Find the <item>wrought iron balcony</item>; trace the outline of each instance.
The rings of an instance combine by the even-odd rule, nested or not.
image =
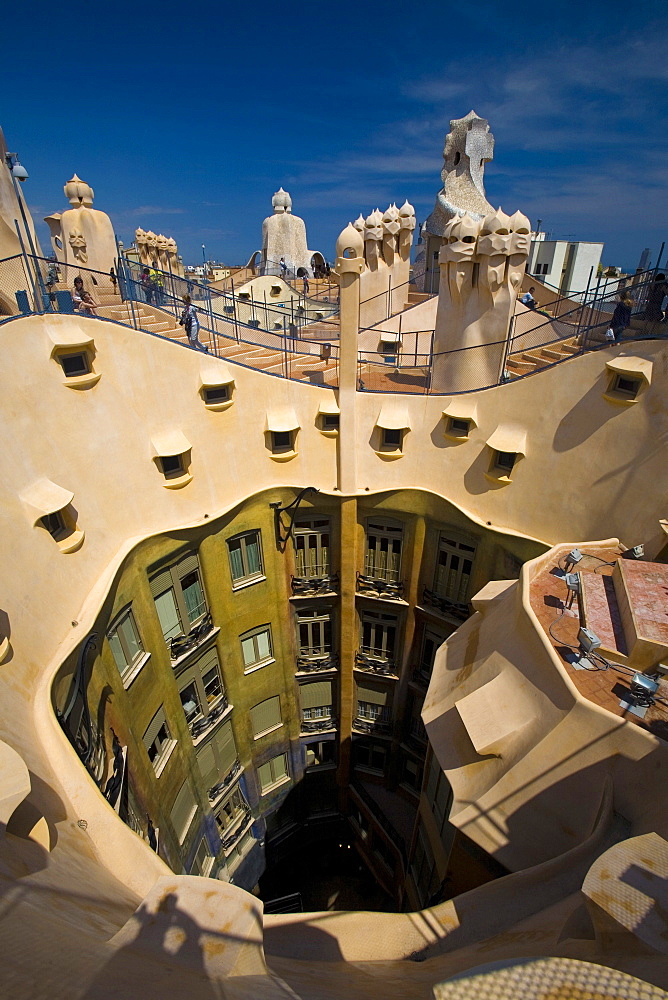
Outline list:
[[[225,777],[219,782],[207,791],[208,797],[211,802],[215,801],[222,793],[224,790],[232,784],[241,771],[241,764],[237,759],[232,766]]]
[[[239,814],[242,818],[241,823],[235,828],[234,832],[227,837],[221,839],[222,850],[226,851],[233,847],[239,840],[246,829],[248,824],[252,818],[252,814],[249,806],[245,804],[243,809]],[[235,824],[239,822],[239,816],[234,820]]]
[[[459,622],[464,622],[470,617],[469,604],[452,601],[451,599],[444,597],[425,587],[423,593],[423,602],[427,605],[432,606],[446,616]]]
[[[392,727],[391,722],[383,720],[374,720],[355,718],[352,723],[352,727],[357,732],[365,734],[382,735],[390,735]]]
[[[363,596],[367,596],[389,600],[401,600],[403,596],[404,583],[401,581],[392,582],[384,579],[364,575],[358,572],[357,575],[357,593]]]
[[[210,713],[208,716],[201,718],[192,723],[189,728],[194,740],[210,729],[220,718],[229,707],[227,698],[223,694],[222,699]]]
[[[338,654],[330,654],[323,655],[318,654],[312,655],[303,655],[297,657],[297,670],[300,672],[309,672],[328,671],[338,669],[339,663],[339,659]]]
[[[362,670],[385,676],[396,677],[394,660],[390,658],[383,658],[364,651],[356,651],[355,656],[355,667]]]
[[[305,720],[301,720],[300,730],[302,733],[309,734],[321,732],[333,729],[337,727],[338,721],[335,717],[330,716],[324,718]]]
[[[170,645],[170,657],[172,661],[178,660],[185,654],[200,644],[213,629],[213,625],[211,613],[207,612],[202,621],[185,636],[179,636],[172,639]]]
[[[291,583],[293,596],[319,596],[338,592],[339,579],[338,574],[325,575],[310,577],[302,577],[292,576]]]

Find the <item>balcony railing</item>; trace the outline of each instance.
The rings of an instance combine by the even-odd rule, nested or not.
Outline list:
[[[330,715],[329,717],[307,720],[302,720],[300,726],[302,733],[309,734],[321,732],[337,728],[338,720]]]
[[[427,605],[432,606],[445,615],[459,622],[464,622],[470,617],[469,604],[454,601],[446,597],[444,597],[425,587],[423,593],[423,602]]]
[[[197,626],[191,630],[189,634],[184,636],[178,636],[172,639],[170,645],[170,657],[172,661],[178,660],[188,652],[200,644],[214,628],[211,613],[207,612],[205,616]]]
[[[190,725],[190,732],[194,740],[207,731],[216,723],[229,707],[228,700],[224,694],[221,700],[211,712],[207,716],[197,720]]]
[[[320,596],[332,593],[337,593],[339,581],[338,573],[314,577],[306,577],[292,576],[291,583],[293,596]]]
[[[365,575],[357,572],[357,593],[361,595],[389,600],[401,600],[403,596],[404,583],[401,581],[392,582],[387,580]]]
[[[363,719],[358,717],[353,720],[352,726],[355,731],[363,734],[384,735],[390,735],[392,727],[390,721],[380,719],[376,720]]]
[[[249,806],[245,803],[243,808],[235,819],[235,830],[227,838],[221,838],[222,849],[226,851],[234,846],[245,832],[249,823],[252,819],[252,814]],[[238,821],[241,816],[241,822]]]
[[[339,665],[339,659],[338,654],[330,654],[320,655],[318,654],[298,656],[296,663],[298,672],[314,672],[336,670]]]
[[[362,650],[355,653],[355,668],[385,676],[396,677],[395,668],[395,661],[391,658],[384,658]]]
[[[219,782],[208,790],[208,798],[213,803],[222,793],[222,792],[232,784],[241,771],[241,764],[237,759],[232,766],[225,777]]]

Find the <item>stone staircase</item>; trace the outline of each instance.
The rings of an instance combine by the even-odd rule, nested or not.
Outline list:
[[[407,303],[407,308],[425,301],[432,297],[429,293],[425,293],[409,289]]]
[[[546,347],[520,351],[510,354],[506,361],[506,370],[513,376],[525,375],[539,370],[558,361],[579,353],[582,349],[576,342],[576,337],[571,337],[562,341],[553,343]]]

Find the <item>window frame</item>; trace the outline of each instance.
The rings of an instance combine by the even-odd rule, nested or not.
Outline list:
[[[281,785],[291,780],[287,751],[272,757],[257,768],[258,782],[261,797]],[[274,773],[273,763],[278,760],[283,760],[285,769],[284,773],[277,778],[275,777],[268,785],[262,785],[261,770],[269,765],[272,776]]]
[[[331,575],[331,520],[327,517],[313,516],[296,521],[293,531],[293,549],[295,564],[295,576],[304,579],[315,579]],[[307,557],[313,547],[317,555],[315,565],[311,568],[310,561]],[[298,554],[300,550],[304,552],[303,567],[304,572],[300,572],[299,559]],[[297,539],[303,539],[303,545],[301,550],[298,545]],[[315,546],[310,546],[310,539],[315,539]],[[326,535],[327,545],[323,545],[323,540]]]
[[[162,704],[152,718],[143,735],[142,741],[150,763],[157,777],[161,774],[177,742],[173,737],[165,713],[164,707]],[[154,738],[150,743],[146,742],[150,730],[158,723],[160,723]],[[166,736],[158,740],[164,728]],[[151,752],[155,747],[155,755],[151,758]]]
[[[273,650],[273,641],[271,623],[267,623],[242,633],[239,637],[244,675],[249,674],[275,661]],[[244,651],[244,642],[251,640],[255,640],[257,636],[267,633],[268,639],[269,655],[261,656],[249,663],[247,663]],[[254,647],[259,654],[258,644],[254,641]]]
[[[253,734],[253,740],[256,741],[277,730],[283,727],[285,723],[282,713],[283,707],[281,703],[280,695],[276,694],[267,698],[253,706],[250,711],[251,730]],[[266,705],[271,702],[278,702],[278,721],[273,723],[266,728],[256,732],[254,727],[253,716],[253,712],[262,706]]]
[[[136,620],[130,604],[117,614],[108,628],[105,636],[117,669],[125,687],[127,687],[150,657],[150,653],[146,652]],[[133,631],[137,646],[137,652],[134,657],[129,657],[129,648],[125,635],[119,630],[128,622]],[[112,641],[114,635],[117,640],[125,661],[124,667],[118,662]]]
[[[643,378],[640,376],[634,376],[621,372],[616,372],[611,380],[608,392],[618,397],[627,401],[635,401],[638,397],[643,386]],[[620,383],[624,381],[630,384],[630,389],[622,388]]]
[[[148,577],[162,635],[169,649],[173,640],[178,638],[186,637],[200,625],[209,613],[209,606],[198,556],[196,553],[187,553],[177,561],[168,566],[161,568]],[[167,593],[171,593],[176,614],[177,622],[180,631],[173,635],[166,636],[158,608],[158,599],[164,597]],[[190,621],[187,603],[184,596],[185,592],[182,582],[194,573],[197,575],[197,580],[201,594],[200,612]],[[153,583],[166,573],[170,579],[170,585],[158,593],[154,593]],[[193,558],[196,564],[194,568],[185,569],[179,572],[179,567],[182,563]]]
[[[208,842],[206,836],[202,836],[192,861],[190,875],[194,874],[203,877],[209,877],[211,871],[213,867],[215,860]],[[199,857],[202,847],[204,847],[204,857],[200,862]],[[199,869],[198,871],[192,871],[195,867]]]
[[[392,518],[374,517],[366,517],[364,575],[370,578],[396,584],[401,582],[401,575],[403,552],[404,528],[403,522]],[[398,542],[398,557],[396,569],[390,569],[388,555],[395,554],[390,544]],[[379,559],[375,556],[383,552],[383,544],[387,544],[385,563],[385,567],[379,566]],[[372,537],[375,541],[373,549],[370,543]],[[375,554],[372,559],[371,555],[372,550]]]
[[[399,630],[401,623],[398,615],[364,608],[360,615],[360,651],[365,654],[385,663],[391,664],[395,662],[395,653],[399,646]],[[382,640],[380,646],[365,642],[365,627],[370,628],[369,639],[373,639],[377,629],[381,630]],[[393,638],[389,643],[390,629],[394,631]]]
[[[314,606],[305,608],[299,607],[296,611],[296,637],[298,656],[310,659],[327,658],[331,656],[333,645],[333,623],[332,608]],[[309,639],[308,645],[304,645],[302,641],[303,631],[307,632]],[[319,641],[314,641],[316,631],[320,633]]]
[[[179,695],[186,720],[194,741],[209,730],[206,728],[196,735],[192,731],[193,727],[199,722],[207,719],[222,704],[227,704],[226,691],[219,657],[216,646],[214,645],[186,667],[179,675],[178,679]],[[219,687],[219,691],[213,698],[209,698],[206,687],[205,678],[215,671]],[[190,688],[194,689],[196,710],[190,717],[185,710],[184,693]]]
[[[226,539],[229,565],[233,591],[265,579],[264,564],[261,539],[261,529],[253,529],[238,534]],[[254,535],[259,566],[257,570],[250,570],[246,541]],[[237,542],[243,572],[241,576],[234,577],[234,568],[232,558],[232,543],[236,547]]]
[[[456,532],[442,531],[439,533],[433,582],[433,591],[438,597],[456,604],[464,604],[468,602],[475,560],[477,553],[477,541],[471,538],[462,536]],[[466,576],[464,569],[466,562],[470,562],[470,566],[466,585],[462,590],[462,579]],[[439,575],[443,566],[442,572],[446,577],[444,590],[439,590]],[[453,558],[459,559],[461,566],[452,571],[451,565]],[[454,571],[456,583],[454,588],[449,585],[448,578]],[[441,556],[443,552],[448,553],[447,563],[441,564]],[[446,590],[454,590],[455,594],[447,593]]]
[[[88,351],[84,351],[67,352],[69,353],[58,352],[57,359],[61,366],[64,376],[69,379],[74,378],[82,378],[80,377],[92,374],[92,368],[91,359]],[[82,370],[68,372],[66,368],[66,363],[78,358],[82,359]]]

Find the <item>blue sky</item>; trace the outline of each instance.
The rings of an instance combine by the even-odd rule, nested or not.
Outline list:
[[[421,222],[431,210],[440,182],[443,142],[450,120],[474,110],[491,121],[496,155],[484,174],[488,199],[509,213],[519,209],[556,236],[605,241],[604,262],[634,268],[645,245],[657,250],[668,234],[667,159],[668,1],[656,0],[563,3],[457,2],[321,4],[311,3],[83,3],[70,10],[39,0],[3,11],[1,123],[10,149],[17,151],[31,174],[23,191],[37,219],[67,206],[61,188],[75,171],[96,190],[95,207],[109,212],[119,237],[128,243],[138,225],[175,237],[186,262],[200,260],[203,241],[209,257],[240,264],[260,245],[262,219],[271,212],[271,194],[281,185],[291,192],[294,212],[305,218],[310,246],[332,259],[336,235],[356,215],[409,198]]]

